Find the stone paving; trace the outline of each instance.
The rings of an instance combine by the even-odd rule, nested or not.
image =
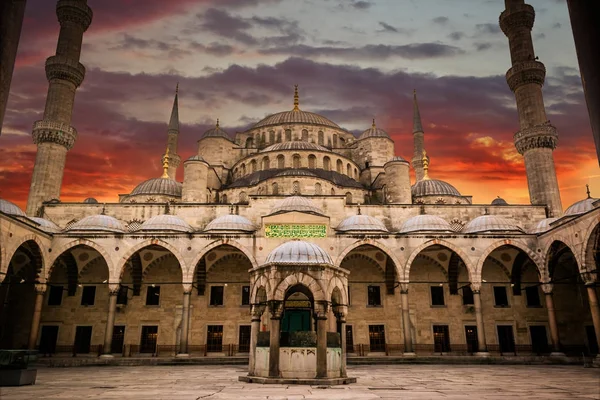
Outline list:
[[[492,365],[488,366],[432,365],[379,365],[375,366],[348,366],[348,375],[358,377],[358,383],[345,386],[324,387],[316,386],[262,385],[238,382],[238,376],[245,373],[245,369],[238,366],[163,366],[119,367],[43,368],[38,371],[38,378],[36,386],[0,388],[0,399],[28,400],[35,399],[141,399],[148,400],[171,399],[267,399],[271,400],[324,399],[348,400],[355,399],[474,399],[505,400],[519,398],[532,400],[571,399],[600,399],[600,369],[589,369],[578,366],[508,366]]]

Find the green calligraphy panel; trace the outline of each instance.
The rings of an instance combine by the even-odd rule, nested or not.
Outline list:
[[[326,225],[310,224],[267,224],[265,227],[265,236],[271,238],[325,238],[327,235],[327,229]]]

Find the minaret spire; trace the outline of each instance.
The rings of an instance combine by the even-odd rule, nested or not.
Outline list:
[[[417,98],[416,90],[413,90],[413,131],[414,153],[412,161],[412,166],[415,171],[416,181],[420,181],[423,180],[425,175],[423,162],[424,146],[424,135],[418,103]]]
[[[180,163],[180,157],[177,152],[178,148],[178,138],[180,126],[179,120],[178,99],[179,83],[177,83],[175,93],[172,109],[167,132],[168,137],[167,146],[167,151],[162,158],[163,165],[166,157],[168,157],[168,177],[175,180],[176,178],[177,169]]]
[[[500,27],[504,33],[508,37],[512,67],[506,72],[506,78],[510,89],[514,92],[519,116],[520,129],[514,136],[515,147],[519,153],[523,155],[531,203],[535,205],[545,205],[548,210],[549,217],[560,217],[562,213],[562,206],[553,157],[553,151],[557,144],[558,136],[555,127],[551,125],[547,118],[544,105],[542,91],[546,72],[544,64],[538,61],[534,50],[531,32],[535,18],[535,12],[532,6],[525,4],[524,0],[505,0],[506,9],[500,14]]]
[[[83,38],[83,34],[91,24],[93,13],[86,0],[58,0],[56,7],[57,16],[61,27],[55,55],[48,58],[45,64],[46,75],[49,82],[45,108],[42,120],[35,121],[32,133],[33,141],[37,146],[36,157],[27,205],[27,215],[36,215],[43,202],[60,198],[60,194],[67,152],[73,147],[77,137],[77,130],[71,126],[72,114],[76,90],[84,80],[85,72],[85,67],[79,62]]]

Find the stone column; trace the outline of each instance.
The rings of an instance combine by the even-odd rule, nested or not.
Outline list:
[[[474,355],[484,357],[489,356],[487,349],[483,316],[482,309],[482,305],[480,295],[480,287],[473,287],[473,296],[475,309],[476,319],[477,332],[478,344],[478,352]]]
[[[283,308],[283,302],[274,300],[269,303],[269,310],[271,314],[270,341],[269,368],[269,377],[276,378],[280,377],[279,363],[280,341],[280,326]]]
[[[260,330],[261,317],[264,311],[264,306],[257,305],[253,305],[251,312],[251,332],[249,354],[249,376],[255,376],[256,351],[258,334]]]
[[[112,358],[112,340],[113,336],[115,315],[116,311],[117,299],[119,291],[119,284],[109,284],[109,305],[108,314],[105,332],[104,344],[103,349],[103,354],[99,357],[104,358]]]
[[[548,319],[551,337],[552,347],[552,351],[551,356],[565,356],[560,350],[560,345],[558,328],[553,299],[553,286],[550,284],[543,284],[542,289],[545,294],[545,298],[546,306],[548,314]]]
[[[317,320],[317,365],[316,378],[327,378],[327,340],[328,308],[328,304],[326,301],[322,301],[316,305],[315,315]]]
[[[403,324],[404,344],[404,355],[415,355],[412,340],[411,327],[409,307],[408,290],[408,283],[402,283],[401,286],[401,295],[402,317]]]
[[[338,310],[335,314],[340,328],[340,342],[342,359],[341,360],[340,373],[340,377],[344,378],[347,377],[346,364],[347,364],[346,333],[346,319],[347,307],[338,306]]]
[[[35,349],[37,343],[37,339],[38,335],[41,317],[41,313],[43,304],[44,295],[46,291],[47,287],[45,284],[36,284],[35,287],[36,295],[33,314],[28,345],[28,349]]]
[[[189,322],[190,299],[192,290],[192,285],[184,285],[182,314],[181,331],[179,351],[176,357],[185,357],[189,356],[188,351]]]
[[[592,282],[586,282],[586,286],[588,294],[589,300],[590,309],[597,343],[600,349],[600,309],[597,295],[594,283]],[[600,353],[596,358],[600,361]]]

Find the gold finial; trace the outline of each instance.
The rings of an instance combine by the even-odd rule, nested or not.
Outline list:
[[[591,193],[589,188],[589,184],[586,184],[586,188],[587,198],[591,198]]]
[[[216,128],[219,128],[219,118],[217,118],[216,123]]]
[[[373,118],[372,124],[372,128],[376,128],[375,118]]]
[[[299,97],[298,90],[298,86],[296,83],[295,87],[294,100],[294,107],[293,111],[299,111]]]
[[[167,146],[166,152],[163,158],[163,174],[161,178],[163,178],[168,179],[169,177],[168,171],[169,165],[169,149]]]
[[[425,150],[424,149],[422,154],[423,154],[422,158],[424,177],[423,175],[423,180],[428,180],[430,179],[428,175],[429,162],[429,158],[428,158]]]

